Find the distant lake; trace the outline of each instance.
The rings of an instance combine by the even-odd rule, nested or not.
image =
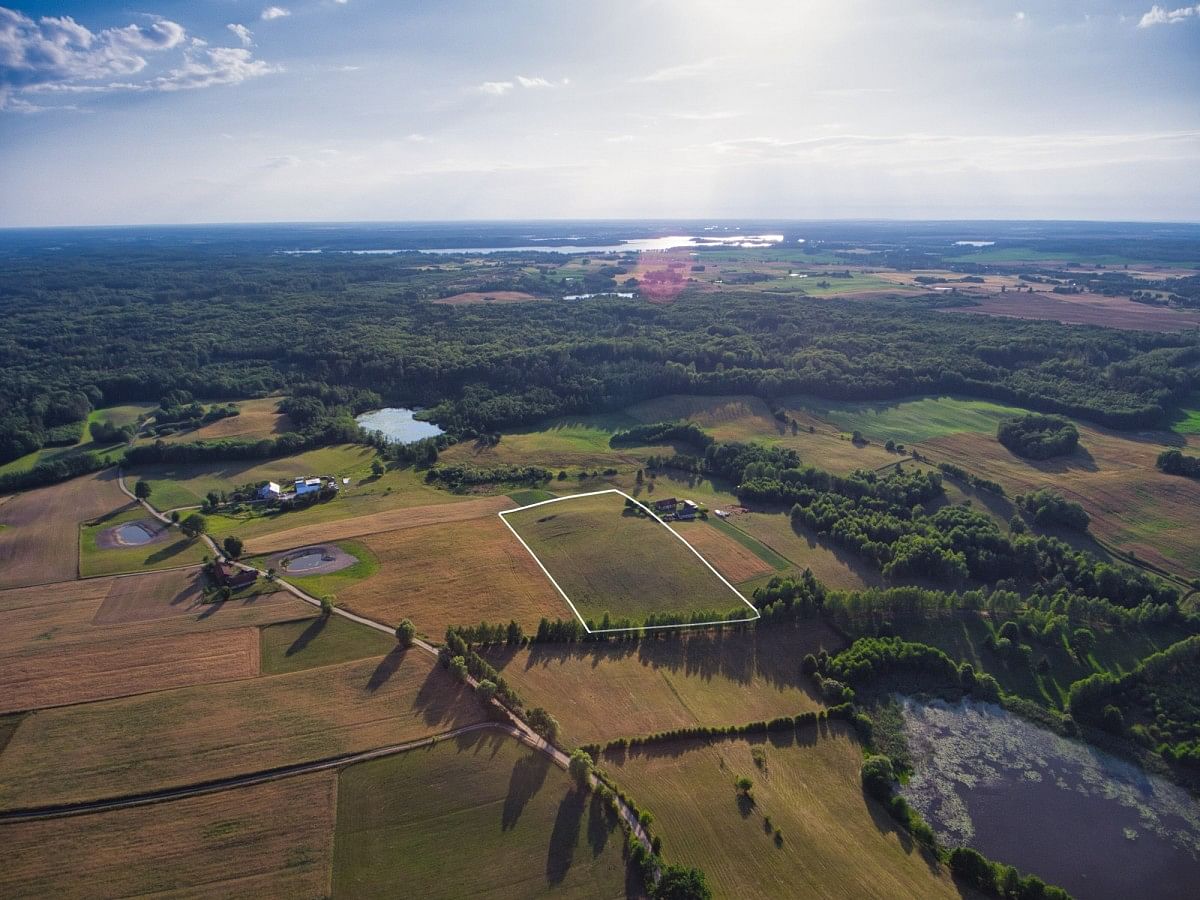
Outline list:
[[[966,700],[956,704],[900,698],[906,736],[916,772],[900,792],[947,844],[970,846],[987,856],[1062,887],[1080,900],[1124,900],[1131,897],[1178,898],[1195,897],[1200,877],[1200,804],[1179,786],[1094,747],[1055,734],[994,705]]]
[[[700,236],[690,235],[672,235],[656,238],[623,239],[608,245],[584,245],[567,243],[575,237],[532,239],[545,242],[530,245],[439,248],[403,248],[328,250],[321,249],[283,250],[278,252],[287,255],[304,255],[327,253],[348,253],[354,255],[391,255],[414,252],[437,254],[484,254],[512,252],[517,253],[540,252],[569,254],[584,253],[598,254],[628,252],[663,251],[679,248],[737,248],[748,249],[773,247],[783,242],[784,234],[739,234],[719,236],[709,234]]]
[[[414,414],[417,410],[405,408],[384,408],[360,415],[356,419],[357,423],[369,432],[380,431],[390,442],[404,444],[439,435],[444,433],[443,429],[432,423],[415,419]]]

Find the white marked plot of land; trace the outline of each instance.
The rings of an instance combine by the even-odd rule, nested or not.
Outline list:
[[[589,617],[595,623],[606,611],[615,618],[641,622],[651,613],[687,614],[699,609],[714,609],[720,614],[726,597],[748,608],[747,621],[761,617],[753,605],[680,534],[668,526],[653,510],[621,490],[615,488],[554,498],[498,513],[500,518],[531,556],[589,633],[620,632],[631,628],[592,628],[587,625]],[[570,516],[588,504],[570,503],[614,494],[624,502],[613,508],[612,531],[607,530],[607,518],[571,523]],[[562,555],[535,532],[561,527],[558,534],[577,556]],[[614,529],[648,526],[651,522],[671,536],[668,543],[663,543],[656,532],[618,534]],[[594,597],[596,583],[612,582],[614,609]],[[637,626],[652,628],[685,628],[719,624],[725,620],[716,618],[707,621],[676,625]],[[639,516],[632,522],[625,517],[625,507],[632,504],[651,521]],[[632,598],[643,591],[652,602],[642,610]],[[545,510],[546,515],[531,522],[526,514],[531,510]],[[610,515],[606,508],[588,513],[595,517]],[[565,522],[557,522],[560,508]],[[516,528],[509,517],[517,517]],[[541,547],[541,555],[530,543]],[[677,540],[686,551],[678,550]]]

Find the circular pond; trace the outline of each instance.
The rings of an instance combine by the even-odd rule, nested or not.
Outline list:
[[[345,569],[358,561],[355,557],[336,545],[327,545],[302,548],[276,557],[274,563],[286,573],[297,576],[327,574]]]

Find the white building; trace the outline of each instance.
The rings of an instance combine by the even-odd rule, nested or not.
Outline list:
[[[281,486],[277,483],[273,482],[269,482],[259,489],[259,497],[262,499],[279,499],[282,493]]]
[[[321,480],[318,476],[308,478],[296,478],[294,484],[296,496],[317,492],[321,486]]]

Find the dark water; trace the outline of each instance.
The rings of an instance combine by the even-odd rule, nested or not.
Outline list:
[[[356,419],[359,425],[371,432],[380,431],[391,442],[403,444],[442,434],[444,430],[432,423],[414,419],[414,410],[403,408],[385,408],[360,415]]]
[[[320,567],[324,562],[324,552],[320,550],[316,550],[306,552],[290,558],[286,561],[285,569],[290,572],[300,572]]]
[[[987,856],[1062,887],[1081,900],[1125,900],[1132,897],[1189,898],[1200,896],[1200,804],[1178,786],[1111,755],[1040,728],[995,706],[967,701],[957,704],[923,703],[904,698],[905,728],[917,772],[901,792],[948,844],[972,846]]]
[[[116,535],[120,542],[127,545],[139,545],[149,543],[155,535],[143,525],[139,523],[130,523],[120,526],[116,531]]]

